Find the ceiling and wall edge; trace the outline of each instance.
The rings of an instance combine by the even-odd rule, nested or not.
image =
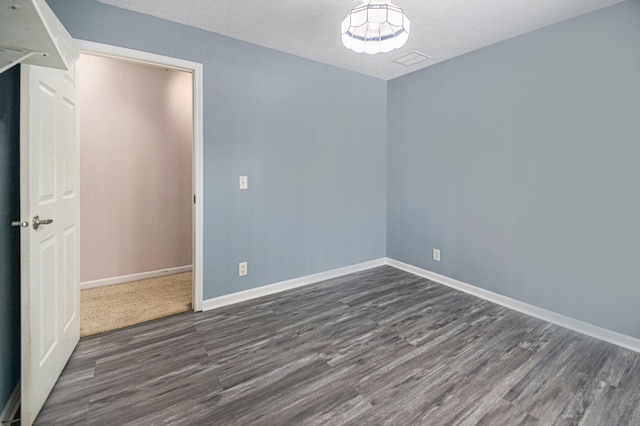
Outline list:
[[[402,8],[411,21],[411,33],[405,46],[390,52],[371,55],[349,51],[341,42],[341,22],[350,10],[358,5],[358,1],[340,0],[324,0],[320,2],[302,2],[298,0],[280,0],[276,2],[257,2],[253,0],[192,0],[185,2],[170,0],[97,0],[102,3],[200,29],[242,41],[381,79],[387,81],[488,46],[619,3],[625,0],[540,0],[525,2],[507,2],[503,0],[431,0],[427,2],[416,0],[398,0],[393,3]],[[397,64],[396,60],[415,51],[425,54],[429,59],[409,65]]]

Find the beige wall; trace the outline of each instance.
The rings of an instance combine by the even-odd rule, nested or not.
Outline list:
[[[82,54],[80,61],[80,75],[81,199],[82,241],[81,276],[82,282],[110,278],[192,264],[192,86],[190,73],[164,69]]]

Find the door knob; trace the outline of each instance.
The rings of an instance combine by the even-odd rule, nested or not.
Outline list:
[[[45,225],[53,223],[53,220],[51,219],[40,219],[39,216],[34,216],[33,221],[33,226],[34,230],[37,230],[38,229],[40,225]]]
[[[12,221],[11,224],[11,226],[15,227],[19,227],[26,228],[29,226],[29,222],[27,221]]]

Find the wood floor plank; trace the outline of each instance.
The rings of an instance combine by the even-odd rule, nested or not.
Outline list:
[[[619,383],[617,387],[607,386],[602,393],[599,398],[595,400],[584,417],[584,425],[636,425],[640,424],[640,357],[634,355],[633,359],[625,368]]]
[[[219,425],[363,425],[420,425],[458,424],[521,425],[549,424],[640,425],[640,355],[519,313],[390,267],[384,266],[203,313],[188,313],[81,340],[38,418],[36,424]]]
[[[501,398],[494,405],[478,422],[477,424],[483,426],[505,425],[522,426],[534,426],[539,424],[539,421],[528,413],[519,411],[510,403]]]

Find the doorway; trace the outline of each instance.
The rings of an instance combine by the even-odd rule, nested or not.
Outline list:
[[[199,194],[202,190],[202,99],[202,65],[146,53],[80,41],[82,52],[79,63],[81,107],[81,201],[82,239],[81,272],[83,336],[94,334],[190,310],[201,311],[202,293],[202,208]]]

